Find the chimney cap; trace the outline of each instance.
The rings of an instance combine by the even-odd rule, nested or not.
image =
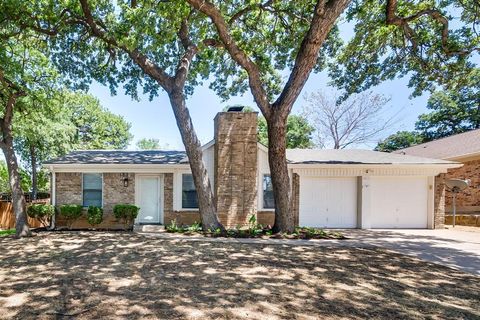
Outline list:
[[[244,106],[240,106],[236,105],[238,106],[231,106],[227,108],[227,112],[242,112],[244,108]]]

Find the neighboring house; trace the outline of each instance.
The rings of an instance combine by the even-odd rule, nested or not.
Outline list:
[[[296,149],[287,151],[288,165],[292,183],[292,207],[297,225],[333,228],[427,228],[442,227],[444,220],[444,184],[435,176],[462,165],[455,162],[362,150],[305,150]],[[181,224],[189,224],[200,220],[195,190],[187,158],[183,151],[108,151],[95,150],[73,152],[63,157],[49,161],[45,165],[52,173],[52,200],[54,205],[77,204],[103,206],[106,218],[101,228],[119,228],[112,216],[113,205],[120,203],[136,203],[141,209],[136,222],[142,224],[160,223],[167,224],[174,219]],[[223,112],[216,116],[214,122],[215,128],[214,139],[203,147],[204,161],[214,190],[218,215],[221,222],[230,227],[247,224],[251,215],[256,215],[259,223],[274,224],[274,203],[266,148],[257,142],[257,113]],[[87,226],[85,221],[80,221],[75,227]]]
[[[480,129],[478,129],[436,140],[396,151],[396,153],[407,155],[424,157],[455,161],[463,163],[462,167],[449,169],[445,177],[448,179],[470,179],[471,185],[465,190],[457,195],[457,212],[461,213],[466,212],[471,213],[476,212],[480,212]],[[446,212],[452,212],[452,193],[447,190],[446,205]]]

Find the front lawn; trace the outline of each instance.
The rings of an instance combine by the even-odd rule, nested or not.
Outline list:
[[[0,317],[19,319],[61,319],[67,317],[78,319],[106,318],[115,319],[295,319],[364,319],[368,318],[385,319],[472,319],[480,317],[480,281],[479,277],[384,250],[373,249],[229,243],[180,240],[169,240],[131,233],[75,232],[43,232],[30,239],[0,238]]]

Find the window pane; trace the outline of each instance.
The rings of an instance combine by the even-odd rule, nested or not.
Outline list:
[[[101,190],[102,186],[102,175],[100,174],[94,173],[90,173],[88,174],[84,174],[83,177],[83,188],[86,189],[96,189]]]
[[[102,206],[102,174],[94,173],[87,174],[83,174],[83,207],[92,206]]]
[[[275,206],[273,194],[273,188],[271,179],[270,175],[264,175],[263,178],[263,208],[267,209],[271,209],[275,208]]]
[[[83,206],[87,207],[90,206],[98,206],[98,207],[102,206],[102,194],[101,190],[84,190],[83,199]]]
[[[197,194],[193,181],[193,176],[190,174],[183,174],[182,177],[182,208],[198,208],[198,203]]]

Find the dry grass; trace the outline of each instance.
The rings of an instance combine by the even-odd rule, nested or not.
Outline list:
[[[375,249],[314,247],[294,247],[282,245],[258,245],[230,243],[195,242],[180,240],[168,240],[127,233],[65,233],[42,233],[31,239],[0,238],[0,318],[33,319],[89,319],[93,318],[130,319],[235,319],[239,318],[262,319],[362,319],[366,318],[391,319],[421,318],[436,319],[469,319],[480,318],[480,278],[475,276],[386,251]]]

